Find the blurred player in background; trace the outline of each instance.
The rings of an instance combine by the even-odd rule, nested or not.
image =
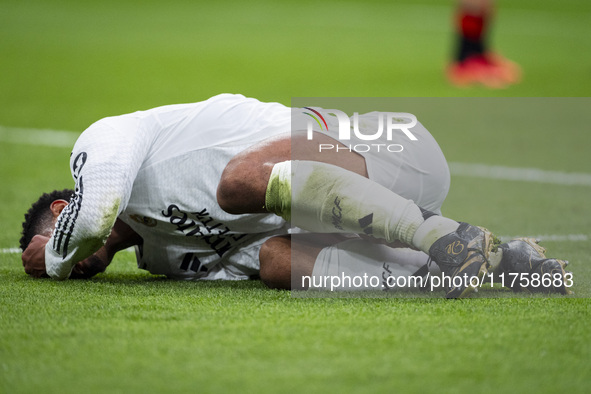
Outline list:
[[[459,0],[454,21],[456,36],[456,44],[453,62],[447,69],[447,77],[452,84],[462,87],[479,84],[489,88],[504,88],[521,80],[521,71],[518,65],[491,50],[489,40],[491,25],[494,15],[494,0]]]

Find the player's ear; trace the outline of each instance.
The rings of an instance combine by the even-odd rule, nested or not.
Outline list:
[[[62,200],[63,199],[59,199],[53,201],[50,206],[50,210],[51,210],[54,217],[58,217],[61,212],[68,204],[68,201]]]

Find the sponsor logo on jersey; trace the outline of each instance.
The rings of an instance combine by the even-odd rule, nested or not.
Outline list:
[[[188,237],[195,237],[205,242],[220,257],[233,248],[246,234],[239,234],[233,233],[229,227],[213,218],[206,209],[194,212],[185,212],[179,208],[177,204],[170,204],[166,209],[161,211],[162,215],[167,218],[171,225],[175,226],[177,231]]]

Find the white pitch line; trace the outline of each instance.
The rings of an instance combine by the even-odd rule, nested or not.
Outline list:
[[[591,186],[591,174],[585,173],[581,173],[543,170],[535,168],[521,168],[490,165],[474,163],[466,163],[450,162],[449,165],[452,176],[459,176],[501,180],[554,184],[574,186]]]
[[[21,253],[21,249],[19,248],[3,248],[5,249],[0,249],[0,254],[14,254]]]
[[[517,238],[533,238],[538,240],[542,242],[585,242],[589,241],[589,236],[585,234],[566,234],[562,235],[556,234],[548,234],[544,235],[538,235],[516,236],[510,236],[504,235],[497,237],[505,242]]]
[[[450,162],[449,165],[452,176],[481,178],[486,179],[504,180],[576,186],[591,186],[591,174],[587,173],[552,171],[533,168],[523,168],[471,163]],[[25,144],[69,148],[73,146],[80,133],[75,132],[45,129],[21,128],[0,126],[0,141],[17,144]]]
[[[56,147],[72,148],[80,133],[65,131],[46,129],[21,128],[0,126],[0,141],[9,143]]]

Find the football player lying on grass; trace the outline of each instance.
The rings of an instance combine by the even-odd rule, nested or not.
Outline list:
[[[265,103],[239,95],[222,94],[200,103],[167,106],[99,120],[88,128],[76,142],[69,162],[76,189],[44,195],[27,213],[21,240],[22,258],[26,273],[36,277],[49,276],[59,280],[71,277],[89,277],[105,269],[117,251],[137,244],[138,268],[177,279],[246,279],[259,276],[269,287],[286,289],[308,287],[297,280],[304,277],[366,274],[371,277],[410,276],[424,270],[425,263],[433,261],[442,275],[454,280],[444,286],[447,298],[465,297],[478,287],[477,282],[462,280],[507,272],[565,277],[564,261],[546,258],[543,249],[530,240],[517,240],[501,245],[488,230],[442,216],[440,209],[449,189],[450,179],[447,163],[435,139],[416,119],[388,119],[388,126],[401,129],[385,138],[381,149],[348,149],[339,139],[340,120],[310,108],[293,110],[278,103]],[[350,118],[374,131],[383,120],[383,113],[374,112]],[[566,281],[545,282],[545,286],[528,286],[531,290],[567,293]],[[310,110],[321,117],[326,127],[309,130]],[[347,142],[362,146],[366,141],[351,135]],[[391,146],[404,148],[384,151]],[[336,234],[324,237],[313,234]]]

